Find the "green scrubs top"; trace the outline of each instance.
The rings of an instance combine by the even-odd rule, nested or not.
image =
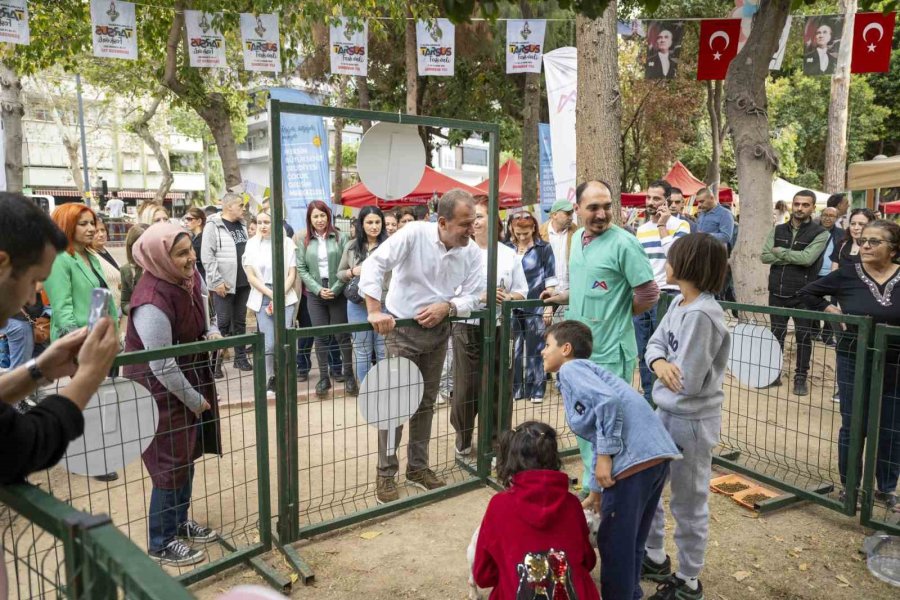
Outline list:
[[[583,248],[582,243],[585,228],[580,228],[573,236],[569,261],[570,297],[567,318],[585,323],[591,330],[593,337],[592,361],[631,381],[631,373],[618,373],[630,363],[632,370],[638,353],[632,319],[633,289],[654,279],[652,268],[645,252],[637,238],[618,226],[613,225]]]

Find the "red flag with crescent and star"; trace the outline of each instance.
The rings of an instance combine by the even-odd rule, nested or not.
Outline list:
[[[741,19],[706,19],[701,21],[697,75],[697,80],[724,80],[730,63],[737,53],[741,27]]]
[[[858,73],[887,72],[889,69],[896,12],[889,13],[859,13],[855,14],[851,68],[851,73]]]

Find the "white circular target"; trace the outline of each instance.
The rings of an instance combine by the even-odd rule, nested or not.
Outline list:
[[[747,386],[758,389],[763,388],[773,383],[781,374],[783,359],[782,351],[778,342],[767,326],[743,323],[735,326],[731,333],[731,348],[728,363],[728,367],[734,377]]]
[[[63,463],[69,472],[80,475],[93,476],[117,472],[138,458],[149,445],[155,434],[159,418],[157,405],[149,391],[139,384],[127,379],[117,378],[103,383],[89,401],[83,413],[85,422],[84,434],[69,444]]]
[[[388,445],[387,449],[389,456],[394,454],[394,430],[406,422],[415,413],[422,401],[424,386],[422,374],[418,367],[409,359],[402,357],[391,357],[380,361],[373,366],[362,382],[358,397],[359,410],[366,422],[380,430],[387,430]]]

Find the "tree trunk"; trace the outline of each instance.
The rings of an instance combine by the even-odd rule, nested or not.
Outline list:
[[[78,141],[72,139],[66,135],[61,137],[68,159],[68,166],[75,188],[79,191],[79,196],[83,196],[85,191],[82,171],[81,169],[79,152]]]
[[[841,0],[840,6],[844,15],[844,21],[838,58],[831,84],[825,162],[824,185],[825,191],[832,194],[844,191],[847,157],[847,134],[849,99],[851,50],[853,42],[854,17],[857,6],[857,0]]]
[[[576,17],[576,41],[578,60],[578,79],[576,113],[577,181],[582,182],[591,179],[602,179],[610,185],[613,198],[613,215],[616,222],[620,220],[620,199],[622,160],[620,151],[622,106],[619,85],[616,10],[616,2],[611,0],[600,19],[593,20],[580,15]]]
[[[710,121],[710,128],[712,144],[711,160],[708,164],[705,181],[712,189],[714,194],[718,194],[720,183],[720,167],[723,141],[722,112],[722,81],[706,81],[707,97],[707,108]]]
[[[523,120],[522,129],[522,204],[533,204],[539,202],[538,188],[539,152],[539,142],[538,127],[540,115],[541,95],[541,82],[540,73],[525,73],[525,82],[522,115]],[[524,18],[529,19],[534,17],[530,4],[525,0],[520,0],[520,7]]]
[[[162,171],[162,179],[153,200],[161,204],[175,181],[169,164],[168,158],[161,145],[152,133],[149,126],[149,122],[155,115],[160,103],[167,93],[166,88],[160,87],[155,94],[151,106],[128,124],[128,128],[136,134],[152,151]]]
[[[406,10],[405,45],[406,79],[406,113],[413,115],[417,114],[417,89],[418,85],[417,66],[416,25],[411,8],[407,6]]]
[[[340,204],[342,198],[343,180],[342,141],[342,137],[344,126],[344,120],[339,118],[334,118],[334,125],[335,134],[333,147],[334,157],[333,200],[333,204]],[[337,107],[340,108],[344,106],[345,102],[345,95],[348,79],[346,75],[341,75],[338,79]]]
[[[21,192],[23,188],[24,163],[23,156],[23,133],[22,120],[24,113],[24,108],[21,98],[22,85],[17,73],[10,68],[4,63],[0,62],[0,109],[2,109],[2,119],[4,136],[5,156],[6,190],[10,192]]]
[[[367,77],[361,76],[356,76],[359,109],[366,110],[370,110],[370,96]],[[362,131],[364,135],[372,125],[371,120],[365,119],[361,121]]]
[[[767,298],[767,267],[760,262],[761,249],[772,226],[772,181],[779,162],[770,143],[770,136],[765,83],[768,75],[769,59],[777,49],[779,38],[791,8],[791,0],[761,0],[759,9],[754,18],[753,27],[746,44],[730,65],[725,82],[725,107],[734,147],[740,193],[741,209],[740,237],[732,256],[737,301],[765,305]]]
[[[179,0],[175,3],[173,20],[169,30],[166,49],[166,61],[161,83],[193,109],[208,126],[216,144],[217,151],[221,159],[226,189],[234,188],[242,182],[237,155],[237,146],[230,118],[228,103],[221,93],[206,93],[200,101],[178,77],[177,55],[184,33],[184,0]]]
[[[40,91],[49,108],[55,126],[68,158],[68,168],[75,187],[81,196],[85,195],[84,182],[81,166],[79,147],[80,139],[77,132],[73,135],[72,129],[63,121],[63,111],[58,104],[53,92],[46,81],[40,78],[33,78],[34,84]]]

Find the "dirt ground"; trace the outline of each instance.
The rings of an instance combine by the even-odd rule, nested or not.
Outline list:
[[[719,600],[755,599],[790,600],[848,599],[896,599],[897,590],[869,575],[862,555],[857,552],[866,533],[856,520],[810,504],[801,504],[762,517],[715,493],[711,497],[710,545],[702,580],[708,598]],[[342,600],[348,598],[466,599],[466,548],[493,492],[486,488],[301,542],[294,546],[315,571],[315,580],[309,588],[296,584],[290,598],[314,597],[320,600]],[[255,573],[239,567],[191,588],[200,599],[212,599],[232,586],[263,582]],[[275,551],[267,557],[284,571],[285,563]],[[652,593],[652,585],[644,583],[645,594]],[[672,554],[674,547],[670,539],[667,547]],[[567,466],[571,472],[575,464],[570,461]]]

